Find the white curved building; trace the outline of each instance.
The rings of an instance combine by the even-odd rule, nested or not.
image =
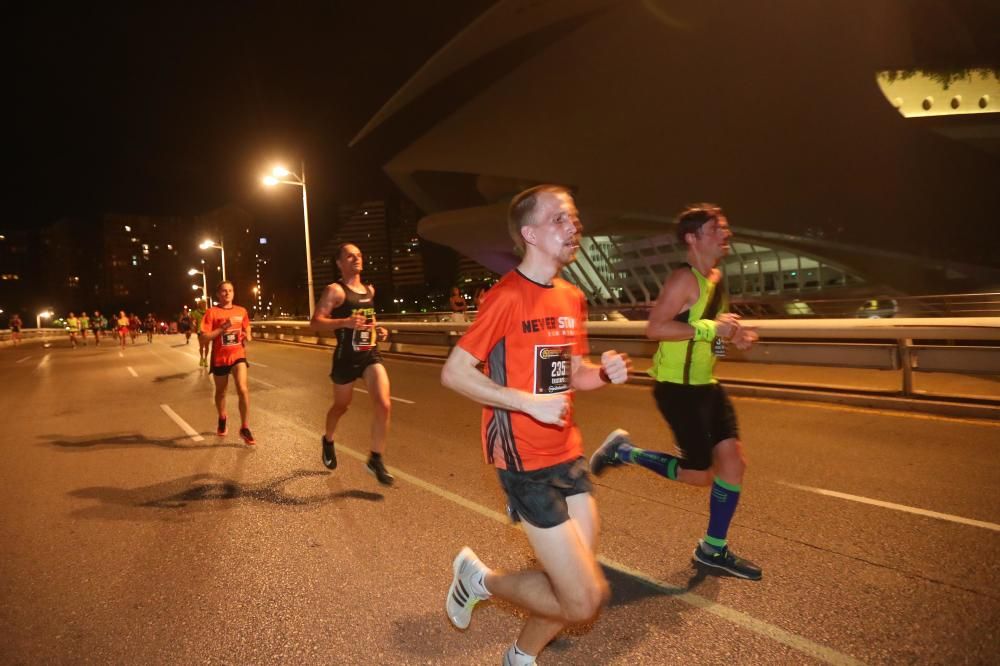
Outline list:
[[[978,2],[924,3],[890,0],[859,3],[785,1],[768,3],[686,2],[670,0],[502,0],[461,32],[425,64],[370,121],[354,141],[376,134],[396,148],[384,169],[404,193],[429,214],[420,223],[419,232],[501,273],[515,262],[505,224],[506,201],[518,189],[543,181],[573,187],[588,234],[579,260],[567,273],[596,304],[643,304],[653,300],[664,277],[684,256],[672,241],[672,216],[690,201],[712,201],[723,206],[737,235],[726,269],[729,291],[736,296],[842,291],[856,285],[884,292],[944,293],[1000,286],[1000,186],[1000,89],[994,69],[980,80],[951,69],[972,104],[936,105],[937,116],[903,117],[914,100],[898,102],[892,87],[913,77],[878,75],[924,64],[930,42],[943,54],[967,57],[969,66],[995,43],[1000,30],[1000,10]]]

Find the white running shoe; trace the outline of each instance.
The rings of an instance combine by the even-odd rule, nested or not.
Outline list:
[[[533,656],[525,654],[517,649],[515,644],[510,647],[504,654],[501,666],[537,666],[538,663]]]
[[[470,623],[473,608],[478,602],[487,598],[476,594],[473,590],[472,577],[480,576],[484,578],[488,568],[482,563],[471,549],[464,546],[453,562],[453,579],[446,600],[446,611],[449,619],[458,629],[466,629]]]

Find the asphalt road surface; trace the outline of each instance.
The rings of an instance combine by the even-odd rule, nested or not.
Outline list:
[[[3,663],[497,664],[523,621],[514,608],[495,601],[479,605],[467,632],[452,629],[443,611],[453,556],[468,544],[493,568],[522,568],[532,563],[524,535],[507,522],[495,474],[481,459],[478,407],[440,386],[438,363],[390,359],[387,364],[395,400],[387,463],[398,479],[395,488],[380,487],[364,468],[371,414],[369,399],[360,389],[337,434],[341,466],[331,473],[320,462],[319,436],[330,397],[330,351],[256,341],[250,347],[251,425],[259,444],[249,449],[236,436],[236,396],[230,392],[230,435],[216,438],[211,379],[197,365],[197,347],[176,334],[126,347],[34,343],[0,349],[0,412],[3,416],[0,497],[0,641]],[[595,492],[603,519],[599,554],[614,592],[610,605],[595,623],[566,631],[542,654],[541,664],[805,664],[996,663],[1000,647],[1000,424],[815,404],[736,398],[736,407],[749,457],[748,477],[730,536],[733,550],[764,567],[762,582],[705,573],[690,563],[691,551],[707,525],[707,491],[669,482],[641,469],[612,470],[598,480]],[[640,446],[670,450],[674,446],[645,386],[623,386],[578,395],[576,411],[588,455],[615,426],[628,428]]]

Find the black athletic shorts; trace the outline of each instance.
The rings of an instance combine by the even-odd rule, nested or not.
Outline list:
[[[657,406],[672,430],[682,457],[678,464],[682,469],[705,470],[712,466],[712,453],[715,445],[727,439],[740,437],[734,409],[721,384],[685,385],[668,382],[657,382],[653,393]]]
[[[248,362],[246,358],[240,358],[230,365],[218,366],[213,365],[210,369],[211,374],[218,376],[228,376],[235,365],[242,364],[249,366]]]
[[[507,512],[514,523],[522,519],[537,528],[548,528],[557,526],[569,520],[567,497],[583,493],[591,493],[593,487],[589,477],[587,460],[582,457],[575,460],[532,471],[522,472],[498,469],[499,480],[508,497]]]
[[[334,355],[330,377],[335,384],[349,384],[362,377],[365,370],[368,366],[378,363],[382,363],[382,358],[376,348],[367,352],[348,354],[339,359]]]

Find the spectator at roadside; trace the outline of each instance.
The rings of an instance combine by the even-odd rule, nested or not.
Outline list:
[[[449,304],[452,311],[451,320],[459,323],[466,322],[466,316],[467,304],[464,297],[461,293],[458,287],[452,287],[449,300]]]

